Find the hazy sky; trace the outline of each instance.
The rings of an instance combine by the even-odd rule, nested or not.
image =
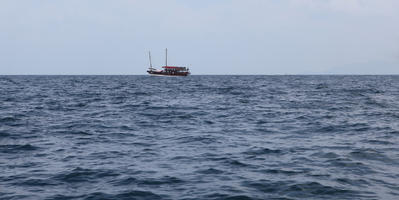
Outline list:
[[[393,0],[0,0],[0,74],[144,74],[148,64],[148,51],[152,50],[153,66],[160,66],[164,64],[164,48],[169,48],[169,65],[189,65],[193,74],[359,74],[399,74],[399,0]]]

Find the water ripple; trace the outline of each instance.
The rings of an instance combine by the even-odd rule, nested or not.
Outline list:
[[[194,76],[182,78],[172,78],[137,76],[0,76],[0,199],[58,199],[180,199],[184,200],[205,199],[225,200],[296,199],[399,199],[399,138],[399,76]]]

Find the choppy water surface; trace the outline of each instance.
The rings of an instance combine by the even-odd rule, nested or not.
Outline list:
[[[399,199],[399,76],[196,76],[175,78],[138,76],[0,76],[0,199],[215,199]]]

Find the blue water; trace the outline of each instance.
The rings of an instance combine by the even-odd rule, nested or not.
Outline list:
[[[179,199],[375,199],[399,199],[399,76],[200,76],[178,77],[116,76],[0,76],[0,199]]]

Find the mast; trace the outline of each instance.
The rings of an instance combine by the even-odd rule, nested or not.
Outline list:
[[[168,58],[167,51],[167,47],[166,50],[166,59],[165,63],[166,61],[165,66],[167,66],[167,56]]]
[[[151,54],[149,50],[149,56],[150,68],[152,69],[153,68],[152,65],[151,58]]]

